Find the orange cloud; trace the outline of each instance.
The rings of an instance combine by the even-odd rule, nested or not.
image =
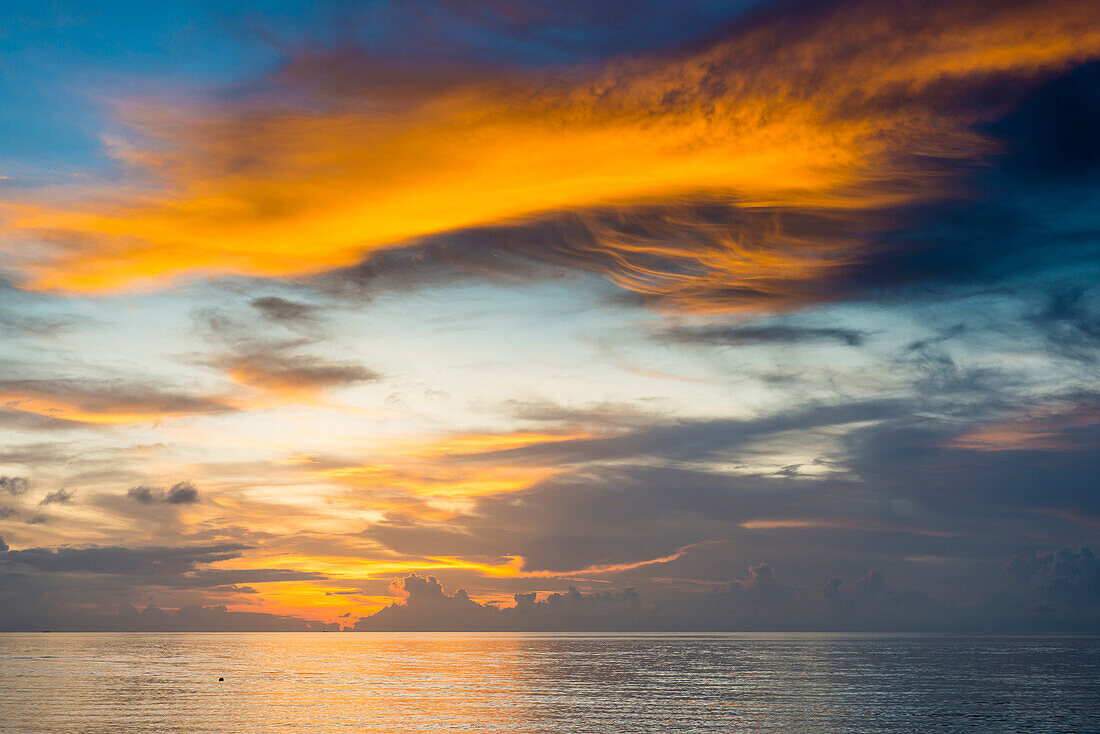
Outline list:
[[[981,451],[1003,451],[1024,450],[1060,452],[1087,449],[1090,444],[1082,442],[1082,437],[1073,434],[1073,429],[1090,427],[1100,424],[1100,411],[1092,406],[1066,410],[1053,410],[980,427],[955,438],[948,445],[953,448]]]
[[[436,440],[394,441],[387,443],[387,451],[376,460],[362,465],[329,467],[316,470],[318,475],[358,489],[397,492],[401,494],[439,498],[464,498],[520,491],[560,472],[553,467],[496,465],[460,464],[448,461],[465,455],[516,448],[538,444],[590,438],[588,433],[548,433],[518,431],[509,433],[463,434]],[[383,509],[389,505],[383,498],[381,505],[372,497],[366,504]],[[415,514],[439,512],[430,508],[417,508]],[[406,503],[398,503],[402,510],[414,509]]]
[[[266,613],[285,614],[326,621],[337,621],[341,614],[350,612],[354,616],[363,616],[374,613],[391,602],[393,598],[356,593],[357,587],[348,585],[354,582],[381,576],[397,576],[408,573],[453,570],[469,571],[487,578],[525,578],[568,579],[625,570],[674,561],[703,542],[683,547],[666,556],[629,563],[596,565],[576,570],[561,572],[524,570],[525,560],[522,556],[506,556],[503,563],[488,563],[456,557],[394,558],[381,557],[371,558],[339,556],[312,556],[293,554],[282,554],[236,559],[216,564],[221,568],[275,568],[322,573],[327,577],[327,581],[296,581],[263,583],[256,594],[228,607],[234,611],[255,611],[257,605]],[[509,607],[511,599],[508,595],[480,596],[479,601],[494,601]]]
[[[353,264],[372,252],[405,244],[427,235],[583,208],[685,201],[701,195],[739,207],[842,213],[919,197],[944,186],[943,177],[921,160],[975,158],[988,148],[969,127],[978,113],[940,113],[930,101],[946,86],[1006,73],[1023,80],[1100,55],[1100,6],[1059,0],[1045,3],[892,4],[851,3],[780,21],[760,21],[702,51],[613,62],[601,70],[578,69],[550,77],[497,79],[441,86],[425,83],[421,92],[390,99],[392,90],[335,76],[323,103],[310,96],[318,69],[294,62],[275,81],[291,94],[270,92],[236,103],[178,105],[147,101],[122,104],[118,113],[133,135],[114,143],[113,152],[129,172],[131,185],[121,193],[90,191],[5,202],[0,237],[26,288],[96,293],[144,285],[185,274],[302,275]],[[859,246],[848,239],[806,238],[759,226],[710,232],[706,244],[636,239],[609,230],[571,254],[584,265],[585,247],[602,256],[607,276],[625,288],[701,309],[700,290],[752,288],[797,301],[797,284],[811,281],[832,267],[860,260]]]
[[[120,425],[154,423],[167,419],[234,410],[228,403],[217,399],[164,392],[138,385],[122,385],[109,381],[82,383],[46,380],[0,381],[0,406],[6,409],[73,423],[96,425]]]

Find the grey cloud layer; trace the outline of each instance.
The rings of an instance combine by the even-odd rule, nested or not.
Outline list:
[[[199,591],[206,593],[248,593],[251,588],[241,585],[293,581],[313,581],[325,579],[323,574],[285,569],[208,569],[206,565],[238,558],[250,547],[236,542],[178,547],[136,547],[107,546],[12,549],[0,538],[0,630],[38,630],[42,629],[194,631],[243,630],[302,630],[325,627],[291,617],[266,614],[227,612],[224,606],[206,607],[189,605],[169,614],[152,607],[139,614],[125,600],[156,593]],[[89,602],[99,611],[88,611]]]
[[[586,594],[575,589],[538,598],[534,593],[515,594],[513,607],[502,608],[476,603],[461,589],[448,595],[435,577],[407,576],[396,585],[405,599],[357,622],[353,628],[363,631],[839,631],[1095,632],[1100,626],[1100,562],[1089,549],[1062,549],[1009,560],[1000,589],[967,606],[946,606],[924,593],[891,589],[879,573],[869,572],[849,585],[833,577],[818,592],[795,588],[780,582],[774,569],[764,563],[750,568],[747,576],[710,592],[656,603],[642,599],[634,589]]]

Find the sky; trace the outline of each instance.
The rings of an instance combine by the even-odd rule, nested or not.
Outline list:
[[[1100,383],[1100,5],[1066,0],[982,2],[537,0],[38,2],[10,1],[0,15],[0,629],[887,629],[997,631],[1100,630]]]

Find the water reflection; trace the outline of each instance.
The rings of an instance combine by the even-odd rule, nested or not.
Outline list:
[[[1100,638],[997,638],[831,635],[670,635],[262,634],[0,634],[0,730],[7,732],[237,732],[282,731],[425,732],[458,731],[499,732],[761,732],[1100,731]]]

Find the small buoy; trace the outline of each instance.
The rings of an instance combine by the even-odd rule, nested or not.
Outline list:
[[[223,677],[219,677],[218,681],[224,681],[224,678]]]

